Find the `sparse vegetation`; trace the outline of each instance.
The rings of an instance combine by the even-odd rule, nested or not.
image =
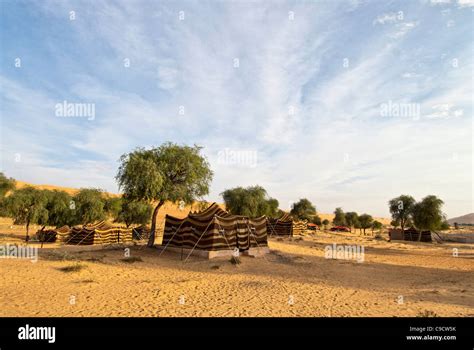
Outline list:
[[[59,268],[59,270],[66,273],[70,273],[79,272],[86,268],[87,266],[80,263],[76,263],[76,264],[66,266]]]
[[[121,261],[126,263],[143,262],[143,261],[141,257],[124,257],[126,258],[122,258]]]

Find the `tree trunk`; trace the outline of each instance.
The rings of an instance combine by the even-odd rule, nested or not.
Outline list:
[[[423,229],[419,229],[418,243],[419,242],[421,242],[422,230]]]
[[[156,225],[157,215],[159,211],[159,210],[164,203],[163,199],[162,201],[161,199],[158,204],[155,208],[152,215],[152,222],[151,227],[150,234],[147,246],[152,248],[155,242],[155,235]]]
[[[30,223],[28,221],[26,224],[26,233],[25,242],[28,243],[29,239],[29,227]]]

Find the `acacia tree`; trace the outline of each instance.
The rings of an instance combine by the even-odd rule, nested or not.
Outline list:
[[[239,187],[228,189],[221,193],[227,210],[233,214],[251,217],[256,217],[264,215],[271,217],[277,217],[279,212],[278,209],[279,201],[268,196],[266,190],[262,187],[257,185],[245,188]]]
[[[198,146],[182,146],[168,142],[150,149],[139,148],[129,153],[122,155],[120,159],[120,164],[116,178],[126,201],[145,201],[156,204],[151,217],[152,223],[148,246],[153,246],[155,241],[156,221],[159,210],[166,201],[176,202],[181,201],[190,204],[208,193],[213,174],[207,161],[200,153],[202,148]]]
[[[359,216],[358,220],[360,224],[360,228],[363,229],[364,236],[366,233],[366,229],[371,227],[372,225],[373,219],[371,215],[367,214],[363,214]]]
[[[419,231],[428,230],[433,231],[439,229],[443,224],[445,217],[441,209],[444,202],[440,199],[434,195],[429,195],[424,198],[419,202],[414,205],[413,210],[413,221],[415,226]],[[421,231],[418,237],[418,241],[422,240],[421,239]]]
[[[358,220],[358,214],[355,212],[347,212],[346,214],[345,212],[345,217],[346,223],[349,227],[349,228],[352,233],[352,228],[355,226]]]
[[[324,219],[322,222],[323,226],[324,224],[324,228],[326,231],[328,224],[329,226],[329,222],[330,223],[328,219]]]
[[[14,192],[6,198],[5,205],[7,211],[10,217],[12,217],[14,224],[26,225],[26,232],[25,241],[29,242],[29,228],[30,224],[46,225],[48,218],[48,210],[46,209],[47,201],[47,195],[45,191],[39,190],[29,186],[14,191]]]
[[[85,224],[92,223],[106,219],[106,215],[105,206],[106,201],[102,190],[93,188],[82,188],[72,199],[71,207],[74,212],[73,219],[73,224]]]
[[[70,225],[74,220],[73,214],[74,216],[72,197],[67,193],[63,191],[54,190],[50,191],[46,189],[44,192],[46,196],[46,203],[45,207],[48,213],[47,225],[52,226],[58,227],[66,225]]]
[[[123,199],[119,197],[107,197],[105,201],[105,205],[104,209],[107,213],[110,216],[115,219],[116,219],[122,210],[123,203]]]
[[[376,220],[374,221],[373,222],[371,226],[372,232],[373,235],[374,230],[381,230],[383,226],[384,225],[380,222]]]
[[[16,181],[12,178],[7,178],[1,171],[0,173],[0,198],[3,198],[9,192],[15,189],[16,183]]]
[[[405,228],[409,224],[411,217],[413,213],[413,209],[415,204],[415,200],[412,196],[406,195],[401,195],[392,199],[388,202],[389,206],[389,210],[393,219],[392,223],[396,225],[400,225],[403,234]]]
[[[335,209],[334,214],[335,216],[333,220],[333,224],[336,226],[345,226],[346,224],[346,220],[345,215],[341,207]]]
[[[153,208],[148,202],[142,201],[124,201],[120,211],[117,216],[115,220],[117,222],[122,222],[126,224],[127,228],[132,224],[139,225],[144,225],[148,223],[152,214]]]
[[[295,219],[303,220],[312,221],[312,219],[316,214],[316,208],[308,199],[304,198],[297,201],[299,202],[294,203],[290,213]]]

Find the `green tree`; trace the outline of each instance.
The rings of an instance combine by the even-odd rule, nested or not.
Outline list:
[[[1,198],[5,197],[7,193],[15,189],[16,185],[16,181],[12,178],[7,178],[1,171],[0,174],[0,198]]]
[[[152,214],[153,208],[148,202],[142,201],[124,201],[120,211],[117,216],[115,222],[122,222],[126,224],[127,228],[131,225],[144,225],[148,223]]]
[[[319,215],[314,215],[314,217],[313,215],[309,221],[318,226],[319,227],[321,226],[322,222],[321,217],[320,219]]]
[[[192,203],[208,193],[213,174],[206,159],[200,153],[202,148],[198,146],[182,146],[168,142],[148,150],[139,148],[127,154],[121,155],[120,164],[116,178],[120,188],[124,194],[124,199],[130,201],[145,201],[156,204],[151,217],[152,223],[148,246],[153,246],[155,241],[156,221],[159,210],[166,201],[176,202],[181,200],[188,204]]]
[[[325,230],[326,230],[329,224],[330,223],[328,219],[324,219],[322,222],[323,225]]]
[[[401,195],[397,197],[392,199],[388,203],[390,212],[393,220],[392,223],[394,223],[398,226],[399,224],[403,233],[406,227],[408,226],[413,213],[413,209],[415,204],[415,200],[412,196],[406,195]]]
[[[366,229],[371,227],[372,226],[373,218],[368,214],[363,214],[359,216],[358,220],[360,224],[360,228],[364,229],[363,230],[364,236],[366,233]]]
[[[352,232],[352,228],[354,227],[358,220],[358,214],[355,212],[347,212],[346,214],[345,212],[345,217],[346,223],[349,227],[351,232]]]
[[[333,220],[333,224],[336,226],[345,226],[346,224],[346,220],[345,215],[341,207],[335,209],[334,214],[335,216]]]
[[[228,189],[221,193],[227,210],[233,214],[251,217],[256,217],[264,215],[271,217],[277,217],[279,213],[278,207],[279,203],[276,199],[268,197],[266,190],[262,187],[257,185],[245,188],[239,187]]]
[[[46,198],[46,208],[48,215],[47,226],[53,226],[58,227],[66,225],[71,225],[74,221],[74,215],[72,197],[67,193],[63,191],[54,190],[50,191],[46,190],[44,191]]]
[[[304,198],[297,201],[299,202],[294,203],[290,213],[294,219],[303,220],[311,221],[311,218],[317,213],[315,207],[308,199]]]
[[[107,197],[105,201],[105,206],[104,208],[108,215],[115,219],[117,218],[119,214],[122,210],[123,200],[121,197]]]
[[[413,210],[413,221],[416,228],[420,231],[426,230],[433,231],[440,229],[445,219],[445,217],[441,209],[444,202],[440,199],[434,195],[429,195],[424,198],[419,202],[414,205]],[[421,241],[421,232],[417,240]]]
[[[14,224],[26,225],[26,234],[25,241],[29,241],[29,228],[30,224],[46,225],[48,218],[48,210],[46,209],[47,201],[47,195],[45,191],[39,190],[29,186],[15,191],[7,197],[5,205],[8,212],[9,216],[13,218]]]
[[[376,220],[374,221],[373,222],[371,226],[372,230],[372,235],[374,230],[379,230],[379,231],[383,228],[383,224],[380,222]]]
[[[71,206],[72,210],[74,210],[74,224],[85,224],[92,223],[106,219],[105,203],[106,203],[105,197],[103,191],[99,189],[91,188],[81,188],[77,194],[73,196]]]

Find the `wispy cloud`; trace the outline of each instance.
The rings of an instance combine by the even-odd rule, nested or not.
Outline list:
[[[284,206],[301,197],[310,197],[321,211],[332,211],[336,206],[387,216],[386,201],[399,193],[412,193],[419,198],[432,192],[444,199],[450,217],[472,211],[472,102],[472,43],[471,10],[465,1],[442,4],[396,1],[386,4],[367,1],[303,2],[194,2],[180,1],[162,4],[148,1],[99,2],[95,1],[46,1],[3,4],[1,38],[4,48],[1,53],[2,170],[23,180],[72,186],[100,186],[112,191],[118,190],[114,178],[120,155],[136,147],[157,145],[165,141],[202,144],[215,174],[209,199],[218,200],[222,190],[233,186],[261,184]],[[96,119],[59,118],[54,115],[54,105],[64,101],[95,103]],[[387,102],[416,104],[421,110],[419,119],[380,115],[380,106]],[[256,163],[253,167],[237,166],[218,160],[224,149],[254,152]],[[21,58],[21,67],[15,67],[15,58]]]

